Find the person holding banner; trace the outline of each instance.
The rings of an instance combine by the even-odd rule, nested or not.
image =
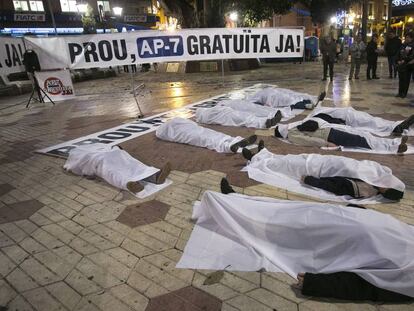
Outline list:
[[[190,120],[182,118],[175,118],[161,125],[156,132],[156,137],[163,140],[207,148],[211,150],[214,150],[220,153],[236,153],[241,148],[254,144],[258,136],[254,135],[244,139],[240,136],[234,137],[206,128],[200,126],[196,123]]]

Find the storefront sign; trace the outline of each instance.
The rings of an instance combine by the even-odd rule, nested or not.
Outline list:
[[[15,13],[14,16],[14,21],[29,22],[45,22],[45,14],[27,14]]]
[[[25,50],[22,39],[14,38],[6,38],[2,37],[4,38],[0,38],[0,75],[7,75],[11,73],[20,72],[25,71],[23,64],[23,55]]]
[[[298,58],[303,57],[304,47],[304,28],[297,29],[293,28],[225,28],[207,29],[185,29],[172,32],[164,31],[141,31],[126,33],[45,38],[26,38],[26,46],[36,51],[39,57],[42,69],[66,68],[75,69],[159,62],[170,62],[200,60],[235,59],[246,58]]]
[[[147,21],[147,16],[145,15],[125,15],[124,17],[124,21],[127,22],[137,22],[146,23]]]

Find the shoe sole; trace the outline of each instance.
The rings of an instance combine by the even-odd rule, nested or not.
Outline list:
[[[161,170],[156,180],[156,184],[163,184],[170,173],[171,171],[171,165],[168,161]]]
[[[126,186],[129,191],[133,193],[137,193],[141,192],[144,188],[144,186],[136,182],[132,181],[130,182],[128,182]]]
[[[237,143],[233,144],[230,148],[233,153],[237,153],[237,150],[240,148],[242,148],[252,144],[257,140],[257,135],[253,135],[249,137],[242,140]]]

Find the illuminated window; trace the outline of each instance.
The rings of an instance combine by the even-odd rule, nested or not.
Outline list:
[[[13,1],[13,3],[15,11],[29,11],[28,1]]]
[[[44,1],[29,1],[30,5],[30,10],[33,11],[43,12],[44,11],[43,2]]]
[[[98,9],[101,5],[102,7],[104,12],[109,12],[111,11],[110,6],[110,4],[108,0],[107,1],[103,0],[104,1],[97,1]]]
[[[62,12],[78,12],[78,9],[76,4],[76,0],[60,0],[61,8]]]

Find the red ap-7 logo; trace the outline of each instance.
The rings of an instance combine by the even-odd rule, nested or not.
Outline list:
[[[141,58],[168,57],[175,56],[182,56],[184,52],[183,44],[183,40],[181,36],[158,36],[156,37],[143,37],[137,39],[138,55]]]

